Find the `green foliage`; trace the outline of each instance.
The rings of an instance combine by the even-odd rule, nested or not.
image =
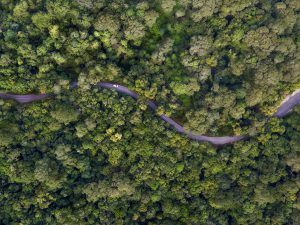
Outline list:
[[[157,0],[153,1],[103,0],[77,0],[73,1],[57,0],[0,0],[0,93],[54,93],[55,97],[42,101],[21,105],[11,101],[0,101],[0,224],[84,224],[164,225],[235,224],[247,225],[256,224],[299,224],[299,186],[300,112],[299,108],[285,119],[269,118],[285,96],[299,86],[299,26],[298,22],[299,4],[297,0],[270,1],[264,0]],[[188,130],[212,136],[221,136],[251,134],[248,139],[231,145],[214,147],[206,143],[193,141],[171,129],[158,116],[165,113],[179,122]],[[94,87],[95,83],[108,81],[121,84],[137,92],[141,97],[138,101],[113,91]],[[153,99],[159,106],[154,114],[145,104],[146,99]],[[79,87],[75,89],[68,87],[72,81],[78,81]]]
[[[51,116],[55,119],[60,123],[62,123],[66,125],[70,123],[71,122],[75,121],[78,119],[79,113],[76,109],[72,108],[74,107],[69,105],[62,105],[64,104],[60,105],[56,108],[55,107],[51,113]]]
[[[0,171],[5,183],[1,200],[6,206],[0,207],[1,223],[14,224],[20,217],[25,224],[36,224],[47,221],[56,224],[90,223],[95,224],[105,221],[110,224],[137,224],[147,222],[155,224],[201,224],[210,221],[217,223],[250,224],[262,224],[272,220],[274,224],[287,223],[296,220],[298,182],[298,150],[300,127],[293,121],[298,121],[299,113],[294,113],[285,120],[272,119],[265,126],[265,132],[270,136],[267,142],[254,138],[231,145],[217,148],[207,144],[194,142],[164,127],[164,123],[156,118],[151,112],[138,110],[138,103],[128,97],[117,96],[112,91],[93,91],[88,93],[80,89],[63,98],[73,98],[72,107],[64,101],[53,100],[21,107],[17,105],[2,105],[2,113],[15,118],[15,124],[22,124],[12,140],[20,140],[1,147],[0,162]],[[54,109],[59,110],[64,102],[64,112],[72,112],[77,107],[82,116],[56,130],[48,130],[48,124],[58,122],[52,116]],[[123,136],[116,141],[112,138],[118,134]],[[79,127],[84,130],[83,135],[78,135]],[[29,213],[30,207],[34,208],[35,214]]]
[[[18,126],[16,124],[12,124],[7,121],[1,121],[0,124],[0,146],[7,146],[12,143],[14,142],[14,138],[15,136],[18,132]]]

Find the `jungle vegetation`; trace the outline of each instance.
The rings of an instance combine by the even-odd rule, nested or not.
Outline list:
[[[7,100],[0,100],[0,224],[27,225],[51,224],[56,225],[77,225],[81,224],[118,225],[230,225],[270,225],[299,224],[300,217],[300,106],[285,118],[274,118],[270,117],[287,94],[300,87],[299,20],[300,2],[295,0],[92,0],[0,0],[0,91],[7,93],[56,93],[56,98],[23,105]],[[177,133],[148,109],[146,103],[147,98],[159,102],[158,115],[164,113],[184,125],[186,129],[209,135],[251,135],[249,139],[230,145],[216,147],[208,143],[192,141],[183,135]],[[123,84],[143,97],[137,101],[129,97],[110,90],[93,87],[97,82],[104,81]],[[74,80],[81,84],[75,90],[69,87]]]

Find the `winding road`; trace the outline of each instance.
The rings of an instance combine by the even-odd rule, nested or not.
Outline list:
[[[191,139],[204,142],[209,142],[215,145],[223,145],[231,143],[242,140],[246,138],[246,136],[231,136],[213,137],[201,135],[188,131],[187,131],[179,124],[172,119],[167,116],[163,114],[159,117],[171,126],[178,132],[187,135]],[[286,97],[277,110],[277,112],[272,116],[278,117],[282,117],[286,115],[298,104],[300,104],[300,88],[290,95]],[[40,100],[53,96],[53,94],[40,94],[36,95],[32,94],[24,95],[20,95],[4,93],[0,93],[0,98],[7,99],[12,99],[22,104]],[[139,98],[138,94],[130,90],[126,87],[118,84],[105,82],[100,82],[95,85],[102,88],[111,89],[123,94],[130,96],[135,99]],[[151,109],[156,110],[158,106],[154,102],[150,100],[146,102]],[[76,88],[78,85],[77,81],[71,84],[71,88]]]

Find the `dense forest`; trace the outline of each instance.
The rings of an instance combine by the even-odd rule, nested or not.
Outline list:
[[[0,224],[9,225],[77,225],[81,224],[118,225],[230,225],[269,225],[300,224],[300,107],[295,107],[292,113],[283,118],[272,117],[284,97],[300,87],[300,16],[300,0],[294,0],[93,0],[0,0],[0,93],[28,94],[53,93],[56,97],[26,104],[19,104],[13,101],[0,99]],[[163,114],[172,117],[186,129],[202,134],[213,136],[246,135],[251,137],[231,145],[215,146],[208,143],[194,141],[175,131],[157,116]],[[122,84],[140,95],[137,101],[128,96],[95,86],[99,82],[110,82]],[[159,103],[155,113],[147,108],[148,99]],[[78,82],[78,88],[71,88],[73,82]]]

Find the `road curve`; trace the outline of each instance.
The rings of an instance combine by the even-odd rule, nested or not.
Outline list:
[[[222,145],[235,142],[239,140],[245,139],[244,138],[244,136],[232,136],[216,137],[212,137],[201,135],[195,134],[191,132],[187,131],[179,124],[169,117],[164,114],[163,114],[159,116],[159,117],[174,128],[177,132],[184,134],[185,134],[190,138],[197,141],[204,141],[209,142],[216,145]],[[97,86],[110,89],[115,90],[120,93],[122,93],[130,96],[135,99],[138,99],[139,96],[134,92],[130,90],[126,87],[118,84],[103,82],[98,82]],[[148,106],[155,111],[157,108],[156,104],[152,101],[147,101]]]
[[[242,140],[246,138],[246,136],[231,136],[213,137],[201,135],[188,131],[187,131],[179,124],[172,119],[167,116],[163,114],[159,116],[159,117],[171,126],[178,132],[187,135],[191,139],[198,141],[205,142],[209,142],[215,145],[223,145],[231,143]],[[300,104],[300,89],[292,94],[286,97],[279,107],[277,111],[273,116],[278,117],[282,117],[286,115],[298,104]],[[0,93],[0,98],[7,99],[12,99],[22,104],[40,100],[54,96],[51,94],[40,94],[36,95],[32,94],[24,95],[19,95],[3,93]],[[111,89],[123,94],[130,96],[135,99],[139,98],[138,94],[130,90],[126,87],[118,84],[105,82],[100,82],[95,85],[102,88]],[[158,106],[154,102],[150,100],[146,102],[151,109],[156,110]],[[70,85],[72,89],[78,87],[78,83],[75,82]]]

